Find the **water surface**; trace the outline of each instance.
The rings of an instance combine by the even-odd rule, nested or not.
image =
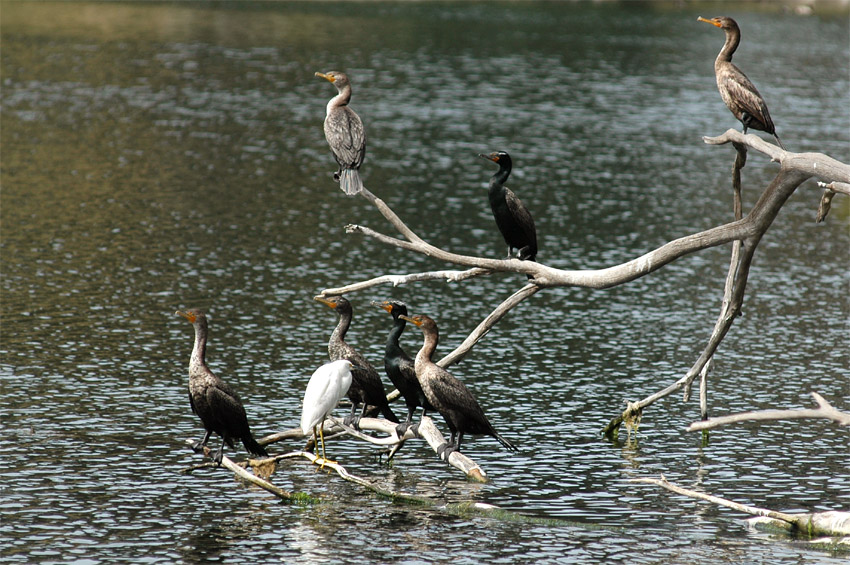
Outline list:
[[[682,429],[699,416],[696,402],[670,398],[647,410],[637,436],[605,442],[598,432],[628,399],[639,399],[677,380],[700,353],[719,308],[729,248],[707,250],[623,287],[605,291],[555,289],[540,293],[506,317],[454,371],[472,388],[499,431],[523,449],[508,455],[490,438],[473,439],[465,447],[493,479],[488,485],[470,484],[421,445],[408,446],[390,469],[377,463],[371,448],[349,439],[332,443],[333,455],[356,474],[445,503],[475,499],[540,520],[523,522],[451,514],[380,499],[298,461],[283,465],[274,478],[281,487],[322,496],[319,505],[286,505],[217,471],[179,473],[199,460],[182,443],[202,434],[185,396],[191,329],[173,310],[197,305],[211,312],[210,366],[240,392],[257,435],[295,427],[308,376],[325,358],[334,315],[311,299],[319,290],[380,275],[447,267],[343,232],[349,222],[390,230],[365,200],[345,198],[329,178],[335,167],[320,128],[332,87],[312,74],[338,68],[352,75],[355,107],[369,131],[364,181],[428,241],[453,251],[499,258],[505,252],[486,203],[486,183],[495,168],[475,154],[502,148],[516,163],[510,184],[531,208],[540,234],[540,261],[561,268],[598,268],[628,260],[664,242],[729,220],[731,148],[705,146],[700,139],[738,126],[717,95],[711,67],[723,35],[695,18],[716,15],[662,4],[480,3],[257,4],[2,4],[2,388],[2,558],[8,561],[145,561],[424,562],[597,561],[662,562],[841,562],[841,558],[747,529],[740,514],[628,482],[629,477],[664,475],[680,484],[750,504],[798,512],[850,508],[848,434],[822,422],[743,426],[714,433],[708,445]],[[712,413],[808,406],[814,389],[846,411],[850,395],[847,348],[850,233],[846,199],[839,198],[827,223],[813,223],[820,191],[809,181],[790,200],[756,253],[743,315],[721,347],[710,385]],[[745,31],[737,59],[766,96],[782,139],[793,151],[819,151],[850,162],[847,13],[799,18],[781,10],[731,13]],[[496,275],[459,284],[425,283],[352,294],[356,317],[349,340],[379,366],[389,318],[368,301],[396,297],[439,320],[443,352],[455,347],[483,316],[525,282],[521,276]],[[751,206],[778,166],[752,153],[745,174],[744,205]],[[415,352],[421,337],[410,331],[403,344]]]

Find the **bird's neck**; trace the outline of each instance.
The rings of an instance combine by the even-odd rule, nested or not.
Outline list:
[[[200,325],[195,328],[195,339],[193,349],[190,360],[190,367],[205,367],[205,355],[208,331],[206,326]]]
[[[388,336],[386,347],[386,354],[398,354],[401,350],[399,340],[405,329],[406,323],[404,320],[397,318]]]
[[[330,100],[327,105],[327,112],[339,107],[346,106],[350,101],[352,95],[352,91],[350,85],[343,88],[339,93]]]
[[[732,56],[738,47],[740,40],[740,32],[737,30],[731,29],[733,30],[724,30],[726,33],[726,39],[723,47],[717,57],[716,64],[720,62],[731,62]]]
[[[329,342],[329,346],[333,346],[335,344],[339,344],[344,343],[344,338],[350,326],[352,318],[351,314],[340,314],[339,317],[338,323],[332,334]]]
[[[429,332],[424,334],[424,342],[422,347],[417,354],[415,361],[415,365],[419,366],[421,364],[429,364],[433,363],[431,358],[438,344],[439,337],[437,333]]]
[[[489,193],[491,198],[504,194],[505,190],[504,184],[506,183],[511,172],[511,164],[501,164],[498,172],[491,177],[489,185]]]

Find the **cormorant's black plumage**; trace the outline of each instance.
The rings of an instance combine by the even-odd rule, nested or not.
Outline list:
[[[394,322],[386,343],[384,362],[385,370],[390,380],[404,399],[408,410],[406,420],[403,425],[405,429],[410,426],[413,414],[417,407],[423,407],[422,416],[426,416],[426,411],[434,409],[427,400],[416,376],[414,360],[400,347],[399,339],[405,329],[406,321],[399,317],[408,315],[407,305],[403,302],[395,300],[388,300],[380,303],[372,302],[392,315]]]
[[[506,152],[501,151],[488,154],[479,154],[479,156],[499,164],[499,171],[490,179],[488,196],[492,212],[498,228],[508,246],[508,257],[513,256],[513,249],[517,250],[519,259],[535,261],[538,252],[537,237],[534,221],[528,209],[513,191],[504,186],[511,172],[512,164],[510,156]]]
[[[197,309],[175,312],[185,318],[193,325],[195,332],[195,339],[189,366],[189,398],[192,411],[199,416],[205,428],[206,432],[202,440],[192,447],[197,450],[206,445],[213,431],[222,437],[222,444],[213,460],[220,464],[222,460],[224,444],[235,449],[234,439],[240,439],[247,451],[253,455],[267,457],[265,449],[256,442],[251,433],[244,407],[237,393],[209,369],[205,361],[205,352],[208,334],[208,323],[205,314]]]

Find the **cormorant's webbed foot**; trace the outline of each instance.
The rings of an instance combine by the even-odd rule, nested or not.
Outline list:
[[[519,250],[518,255],[518,259],[523,261],[528,260],[534,260],[534,259],[528,245]]]
[[[195,443],[192,447],[193,451],[197,453],[203,452],[203,448],[205,447],[209,440],[211,433],[210,431],[206,431],[206,432],[202,439]]]
[[[216,466],[221,466],[223,458],[223,454],[224,442],[222,442],[222,444],[220,448],[216,453],[213,458],[213,461],[218,465]]]
[[[340,182],[340,171],[336,171],[338,172],[334,172],[333,177],[334,181],[338,183]]]
[[[440,445],[437,449],[437,454],[442,460],[447,461],[452,452],[456,451],[456,448],[454,444],[447,442]]]
[[[343,424],[347,426],[351,427],[360,432],[359,424],[361,417],[360,415],[347,415],[343,420]]]

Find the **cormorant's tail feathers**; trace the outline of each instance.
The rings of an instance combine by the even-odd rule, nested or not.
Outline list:
[[[773,133],[773,135],[777,143],[783,150],[787,151],[786,147],[784,145],[777,134],[775,133]]]
[[[395,415],[392,411],[388,403],[380,409],[385,418],[394,423],[400,423],[399,419]]]
[[[249,434],[242,438],[242,442],[246,450],[251,454],[258,457],[268,457],[268,454],[264,448],[256,442],[257,441]]]
[[[508,440],[496,432],[494,430],[493,435],[499,442],[503,446],[508,449],[512,451],[518,451],[518,448],[514,445]]]
[[[363,190],[363,184],[360,178],[359,171],[356,169],[348,169],[344,168],[339,173],[340,177],[339,180],[340,188],[348,195],[355,195]]]

